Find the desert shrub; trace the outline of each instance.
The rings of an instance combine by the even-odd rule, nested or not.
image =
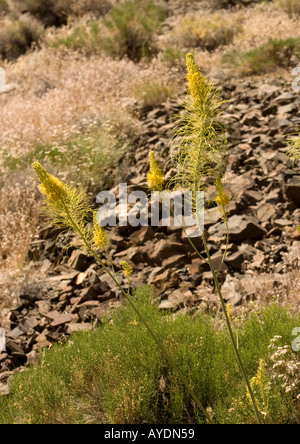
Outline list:
[[[80,51],[87,55],[99,53],[102,51],[102,42],[100,29],[99,22],[95,21],[91,21],[88,25],[83,25],[75,27],[70,34],[65,37],[61,38],[57,38],[51,45],[53,47],[58,48],[62,46],[68,49],[76,51]]]
[[[141,116],[145,115],[146,113],[165,102],[174,92],[172,86],[165,84],[165,83],[148,80],[141,83],[136,87],[135,91],[135,95],[140,105],[140,112]]]
[[[171,36],[172,40],[180,47],[189,48],[199,47],[211,51],[222,45],[226,45],[232,42],[233,39],[236,34],[241,31],[241,25],[239,20],[237,17],[231,18],[225,18],[218,14],[214,14],[207,17],[200,15],[186,15],[174,29]]]
[[[87,13],[93,13],[99,16],[105,15],[113,6],[119,0],[72,0],[68,2],[71,4],[71,9],[72,15],[81,16]]]
[[[93,13],[98,16],[106,14],[113,5],[115,0],[40,0],[18,0],[19,10],[28,12],[40,20],[46,26],[61,26],[67,24],[69,16],[81,16],[87,13]]]
[[[10,397],[0,397],[0,423],[7,423],[130,423],[194,423],[203,421],[195,411],[195,406],[174,371],[166,364],[146,329],[136,317],[136,313],[129,305],[114,312],[111,321],[89,333],[81,332],[74,334],[66,344],[55,344],[51,350],[42,352],[39,366],[16,375],[12,381]],[[226,331],[219,321],[199,313],[193,320],[189,315],[180,314],[175,317],[161,312],[151,302],[151,293],[147,286],[136,291],[135,304],[160,339],[172,354],[176,363],[187,377],[205,407],[210,409],[213,420],[217,423],[239,422],[255,423],[251,409]],[[300,419],[294,400],[282,390],[281,383],[269,373],[268,363],[275,351],[268,349],[274,335],[281,335],[277,346],[291,344],[291,331],[300,321],[300,317],[293,318],[282,308],[272,306],[243,321],[236,331],[249,375],[256,375],[260,360],[265,360],[268,380],[271,384],[272,394],[269,409],[268,422],[292,423]]]
[[[71,12],[70,6],[70,2],[63,0],[21,0],[21,7],[28,12],[41,21],[42,21],[45,26],[60,26],[66,24],[68,16]]]
[[[291,16],[295,14],[300,14],[300,1],[298,0],[275,0],[275,3],[279,8],[284,10],[285,11]]]
[[[223,63],[233,67],[241,73],[245,75],[258,74],[272,71],[279,67],[286,68],[290,66],[292,57],[300,57],[300,38],[291,38],[285,39],[269,39],[268,42],[248,52],[243,52],[236,50],[230,52],[224,55],[223,59]]]
[[[110,32],[110,35],[105,38],[103,44],[103,49],[107,54],[121,58],[125,56],[134,61],[139,61],[142,57],[151,55],[156,51],[154,45],[153,39],[154,35],[159,29],[166,15],[166,10],[161,6],[152,1],[142,2],[136,0],[132,1],[129,0],[112,8],[108,16],[103,22]]]
[[[100,130],[95,130],[76,136],[58,144],[40,144],[31,149],[26,155],[16,157],[4,152],[2,153],[3,165],[7,169],[11,171],[20,171],[25,170],[34,161],[41,161],[48,165],[53,173],[59,173],[59,171],[64,171],[63,178],[87,191],[95,188],[97,192],[103,188],[111,186],[114,182],[117,173],[120,172],[118,165],[119,161],[130,148],[130,142],[124,140]]]
[[[173,47],[169,47],[164,50],[161,56],[161,61],[165,63],[170,66],[170,67],[175,66],[183,68],[185,67],[185,53],[182,51],[178,49]]]
[[[0,0],[0,14],[3,13],[5,13],[9,11],[9,6],[6,0]]]
[[[28,18],[24,18],[19,20],[10,22],[9,24],[0,31],[0,55],[5,59],[9,60],[13,60],[17,58],[21,55],[25,53],[31,48],[33,44],[37,44],[41,38],[43,33],[43,28],[38,22],[34,20],[29,20]]]

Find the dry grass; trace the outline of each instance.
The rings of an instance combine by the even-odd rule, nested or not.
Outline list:
[[[27,171],[21,177],[19,173],[5,180],[0,189],[0,206],[1,210],[0,219],[0,268],[21,268],[23,264],[33,233],[36,228],[39,217],[39,205],[38,192],[35,181]]]
[[[0,55],[4,59],[13,60],[25,53],[31,48],[33,44],[38,44],[43,34],[43,28],[38,21],[35,20],[28,16],[24,15],[20,20],[5,20],[1,22],[0,41]]]
[[[241,17],[237,14],[231,14],[221,15],[218,13],[211,14],[202,12],[197,14],[188,14],[183,17],[170,33],[169,39],[169,43],[173,42],[176,47],[189,49],[194,48],[199,48],[211,51],[222,45],[227,45],[233,41],[234,36],[241,31]]]
[[[243,15],[244,25],[244,29],[243,33],[236,37],[233,42],[233,47],[235,46],[244,51],[248,51],[257,46],[259,46],[265,43],[271,38],[282,39],[286,39],[290,37],[296,37],[300,36],[299,22],[293,18],[288,18],[285,13],[275,8],[274,4],[258,4],[244,11]]]
[[[75,140],[97,128],[124,138],[138,135],[140,122],[132,114],[132,107],[136,105],[136,85],[149,84],[151,78],[155,85],[167,78],[166,83],[172,82],[172,75],[176,81],[177,72],[172,73],[165,64],[155,61],[149,65],[138,65],[125,60],[116,61],[98,56],[86,58],[76,53],[68,53],[43,47],[40,51],[33,52],[19,58],[17,62],[5,64],[9,92],[0,95],[0,167],[4,176],[11,173],[4,170],[5,154],[18,159],[31,156],[38,145],[48,145],[57,146],[62,153],[66,141]],[[27,184],[25,172],[23,179],[27,186],[17,186],[8,181],[1,185],[1,196],[0,200],[2,224],[1,254],[9,258],[1,261],[0,267],[8,264],[18,266],[25,254],[32,233],[36,224],[36,216],[37,208],[33,208],[35,200],[31,196],[36,187],[36,182]],[[10,245],[16,245],[16,250],[10,249]]]
[[[275,4],[286,12],[291,16],[292,16],[295,14],[300,14],[300,1],[298,0],[275,0]]]
[[[135,86],[145,80],[152,78],[153,82],[165,78],[169,76],[169,69],[163,64],[154,61],[152,65],[148,66],[137,65],[125,60],[117,61],[97,56],[87,59],[75,53],[64,54],[45,48],[39,52],[35,52],[19,59],[17,64],[7,66],[7,79],[9,84],[15,85],[15,90],[8,93],[0,95],[0,124],[2,130],[0,136],[0,146],[15,155],[19,153],[23,154],[38,144],[52,143],[70,139],[75,134],[82,131],[83,123],[85,131],[97,121],[99,125],[118,129],[122,126],[129,130],[136,124],[127,108],[135,101]]]
[[[138,84],[135,90],[135,95],[140,105],[140,111],[142,116],[152,109],[160,105],[166,101],[170,97],[174,94],[174,87],[166,83],[160,82],[154,82],[150,80],[147,80]]]
[[[228,9],[222,11],[222,19],[224,23],[237,20],[237,23],[242,24],[240,32],[235,32],[232,42],[224,46],[219,46],[213,51],[209,51],[200,45],[192,49],[197,63],[202,68],[205,73],[211,72],[213,77],[220,78],[224,81],[225,74],[220,68],[222,64],[222,58],[224,53],[238,48],[241,51],[245,52],[264,44],[271,38],[281,39],[283,40],[292,37],[299,37],[300,33],[299,22],[296,17],[290,17],[282,10],[278,9],[274,3],[255,3],[246,8],[242,8],[237,11]],[[170,29],[159,37],[159,47],[163,55],[169,47],[173,52],[180,50],[183,40],[176,36],[174,30],[180,28],[180,24],[186,20],[192,14],[188,13],[170,17],[167,22]],[[209,22],[209,17],[220,14],[219,11],[210,15],[204,4],[200,11],[196,11],[193,15],[195,22],[197,17],[207,17]],[[174,54],[171,54],[171,59],[174,58]],[[187,38],[190,38],[187,32]],[[178,54],[175,52],[175,58]]]

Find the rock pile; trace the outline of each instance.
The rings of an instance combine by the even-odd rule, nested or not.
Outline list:
[[[228,102],[226,110],[222,117],[230,137],[228,163],[225,186],[232,199],[229,208],[229,245],[226,260],[222,264],[225,228],[217,208],[208,209],[205,218],[205,229],[212,259],[222,278],[224,297],[232,306],[256,299],[259,294],[266,299],[286,293],[291,281],[296,285],[294,270],[298,265],[300,240],[296,228],[300,221],[300,167],[294,167],[286,154],[287,149],[284,135],[295,132],[300,126],[300,97],[284,82],[252,84],[245,80],[237,85],[230,83],[222,89]],[[111,309],[124,303],[116,286],[92,260],[74,247],[67,249],[68,240],[65,235],[45,228],[33,239],[28,255],[30,269],[38,271],[40,278],[30,281],[21,289],[18,305],[11,310],[3,310],[0,319],[6,336],[5,345],[0,351],[0,391],[7,392],[6,381],[13,370],[27,363],[36,363],[38,350],[78,330],[88,330],[108,316]],[[206,262],[199,258],[191,247],[186,233],[176,226],[116,227],[108,230],[114,266],[118,277],[122,283],[121,260],[126,259],[134,269],[132,285],[150,284],[160,300],[160,309],[176,310],[184,308],[205,310],[218,302],[213,290],[211,276]],[[134,151],[128,154],[126,161],[131,165],[122,181],[128,183],[128,191],[144,189],[148,163],[148,151],[153,150],[162,166],[167,162],[172,151],[169,142],[174,125],[171,117],[179,111],[177,103],[170,101],[150,111],[143,122],[143,129]],[[197,246],[203,254],[201,242],[197,239]]]

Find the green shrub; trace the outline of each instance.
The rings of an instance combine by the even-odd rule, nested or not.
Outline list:
[[[286,68],[290,65],[292,56],[300,57],[300,38],[294,38],[292,37],[284,40],[280,39],[269,39],[268,42],[248,52],[242,52],[235,50],[224,55],[223,59],[223,63],[233,67],[244,75],[259,74],[272,71],[279,67]]]
[[[51,45],[56,48],[63,46],[68,49],[76,51],[80,51],[87,55],[99,53],[102,51],[102,42],[99,24],[97,21],[93,21],[87,25],[77,26],[67,37],[61,38],[56,39]]]
[[[168,98],[172,96],[173,92],[172,87],[168,85],[161,82],[157,82],[149,80],[145,81],[136,87],[135,91],[135,95],[140,104],[140,112],[141,116],[145,115],[146,113],[165,102]]]
[[[139,61],[142,57],[151,55],[156,52],[153,40],[153,36],[160,28],[162,23],[166,16],[166,10],[152,1],[141,2],[136,0],[131,2],[130,0],[116,6],[110,11],[109,16],[105,18],[104,23],[111,34],[104,39],[103,48],[107,54],[121,58],[125,56],[134,61]]]
[[[41,161],[48,165],[52,172],[65,171],[64,178],[85,190],[89,191],[95,188],[98,191],[103,188],[111,186],[113,183],[117,173],[120,172],[118,165],[119,161],[130,148],[130,142],[122,140],[105,132],[100,130],[96,130],[75,137],[63,143],[57,144],[42,144],[35,147],[27,154],[23,156],[14,157],[7,153],[2,153],[4,167],[10,170],[23,169],[27,168],[34,161]]]
[[[5,59],[9,60],[13,60],[17,58],[21,55],[26,53],[30,49],[33,44],[38,44],[41,38],[43,33],[43,29],[41,25],[34,20],[23,19],[21,20],[13,21],[3,29],[0,32],[0,55]]]
[[[164,361],[148,332],[137,318],[134,310],[128,306],[113,313],[113,319],[94,331],[74,334],[66,344],[55,344],[51,350],[42,352],[39,366],[35,369],[31,368],[15,376],[11,385],[10,397],[0,397],[0,423],[162,423],[194,423],[203,421],[196,411],[193,403],[175,373]],[[158,337],[168,349],[205,407],[211,409],[214,421],[218,423],[238,422],[243,423],[256,423],[228,338],[228,334],[220,321],[199,313],[195,318],[180,314],[175,317],[160,312],[151,302],[151,292],[145,287],[138,290],[135,300],[137,306]],[[282,308],[271,306],[243,321],[235,330],[248,373],[255,376],[261,358],[266,362],[266,371],[269,372],[268,362],[270,351],[268,347],[271,339],[276,335],[281,335],[280,345],[291,344],[293,327],[300,325],[300,316],[292,317]],[[272,393],[270,400],[268,423],[294,423],[300,420],[299,413],[292,398],[286,394],[279,383],[270,379]]]
[[[185,53],[173,47],[168,47],[170,48],[165,49],[161,56],[161,61],[169,65],[170,67],[175,66],[183,68],[185,68]]]

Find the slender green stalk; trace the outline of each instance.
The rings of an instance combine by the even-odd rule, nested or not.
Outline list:
[[[244,364],[237,346],[226,307],[221,290],[218,278],[216,272],[212,263],[210,254],[206,239],[204,233],[201,235],[202,239],[210,269],[212,273],[215,285],[221,304],[222,309],[224,314],[226,323],[230,337],[240,369],[245,381],[253,406],[257,420],[259,424],[264,424],[264,420],[258,408],[252,388],[247,374],[245,369]],[[197,211],[198,224],[200,223],[199,214]]]

